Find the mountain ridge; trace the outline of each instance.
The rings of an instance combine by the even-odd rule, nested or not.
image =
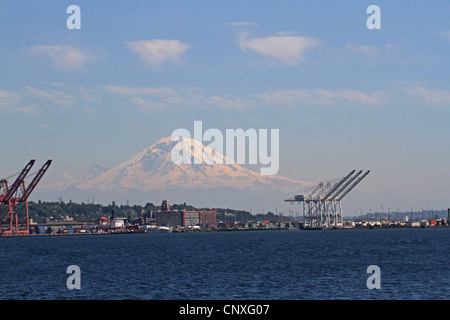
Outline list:
[[[259,172],[248,169],[238,164],[174,164],[171,158],[172,149],[179,141],[171,141],[170,137],[166,137],[151,145],[127,160],[109,169],[96,165],[91,168],[84,174],[77,176],[68,173],[62,174],[58,181],[40,185],[34,194],[33,198],[45,200],[55,200],[59,198],[80,202],[89,201],[105,204],[115,201],[119,203],[135,203],[158,202],[168,198],[172,203],[180,203],[187,202],[200,207],[226,207],[247,210],[270,210],[274,211],[278,208],[286,211],[290,205],[283,200],[299,193],[308,183],[280,176],[261,175]],[[187,143],[197,143],[206,153],[215,158],[220,157],[226,160],[225,156],[212,151],[198,142],[191,139]]]
[[[41,187],[41,191],[60,191],[69,187],[74,187],[80,190],[117,191],[132,189],[148,192],[157,190],[190,189],[206,189],[227,187],[240,190],[283,190],[287,191],[305,186],[305,182],[279,176],[264,176],[255,171],[246,168],[236,163],[226,164],[227,158],[193,139],[185,139],[182,143],[188,143],[191,147],[191,154],[194,159],[193,164],[175,164],[172,160],[172,150],[179,141],[171,141],[170,137],[165,137],[131,158],[112,168],[107,169],[98,164],[89,169],[87,173],[78,178],[69,176],[64,180]],[[224,164],[213,163],[209,164],[203,160],[207,157],[212,157],[213,161],[222,157]],[[199,160],[198,155],[193,152],[196,146],[203,150],[203,158]],[[194,164],[195,160],[203,162],[200,164]]]

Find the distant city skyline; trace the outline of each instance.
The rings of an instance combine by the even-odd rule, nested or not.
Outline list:
[[[135,1],[121,2],[99,1],[42,1],[37,2],[0,1],[0,114],[2,118],[0,176],[5,177],[17,172],[32,158],[41,163],[53,158],[53,164],[41,184],[56,182],[65,175],[80,175],[96,164],[112,169],[179,128],[193,129],[193,121],[202,121],[204,128],[231,129],[279,129],[280,149],[279,174],[284,177],[313,183],[342,177],[353,169],[371,170],[371,174],[343,202],[346,215],[379,210],[380,206],[402,211],[432,208],[436,211],[450,207],[449,191],[450,187],[450,132],[448,122],[450,115],[450,29],[448,1],[348,1],[343,6],[340,2],[214,1]],[[68,30],[66,7],[74,4],[81,8],[81,30]],[[366,25],[368,7],[374,4],[381,8],[381,30],[369,30]],[[291,190],[293,195],[303,190]]]

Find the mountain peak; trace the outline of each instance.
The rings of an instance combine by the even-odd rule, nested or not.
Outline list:
[[[114,191],[137,190],[146,192],[153,191],[184,189],[198,190],[205,189],[228,188],[240,190],[297,190],[302,186],[302,182],[279,176],[264,176],[257,172],[248,169],[238,164],[226,164],[226,157],[196,140],[185,138],[179,141],[172,141],[171,137],[164,137],[128,160],[108,170],[99,165],[92,167],[84,177],[71,185],[81,190]],[[191,151],[192,164],[177,164],[172,161],[172,154],[176,146],[175,153],[184,148]],[[223,165],[212,160],[223,159]],[[195,150],[203,150],[196,154]],[[209,162],[203,161],[209,157]]]

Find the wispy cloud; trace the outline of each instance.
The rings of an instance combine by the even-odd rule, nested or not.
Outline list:
[[[163,87],[133,87],[111,86],[107,86],[106,91],[124,96],[128,101],[141,107],[145,110],[167,108],[173,106],[179,106],[199,108],[215,108],[215,107],[231,109],[242,109],[254,106],[255,104],[254,98],[243,96],[230,94],[216,95],[209,95],[200,88],[195,87],[174,89]]]
[[[222,95],[215,95],[211,96],[205,95],[198,95],[192,102],[202,108],[216,108],[233,109],[240,110],[250,108],[257,106],[258,101],[251,97],[246,95],[242,96],[227,94]]]
[[[131,102],[141,107],[145,110],[167,108],[173,106],[179,106],[206,109],[209,108],[243,109],[256,106],[259,101],[254,100],[256,96],[246,95],[225,94],[219,95],[210,95],[200,88],[192,87],[174,89],[163,87],[133,87],[107,86],[106,90],[110,92],[124,96]]]
[[[410,94],[418,98],[424,103],[429,106],[442,105],[442,104],[449,105],[450,103],[450,91],[446,90],[433,90],[421,85],[415,85],[405,90]]]
[[[76,71],[82,69],[86,63],[91,62],[95,59],[93,56],[85,52],[78,47],[66,45],[38,45],[28,49],[29,53],[36,56],[42,56],[50,58],[55,67],[63,71],[70,72]]]
[[[311,105],[317,105],[334,106],[340,103],[348,103],[359,104],[369,106],[377,106],[382,104],[385,100],[387,94],[380,92],[375,92],[367,93],[356,90],[350,90],[334,91],[322,89],[312,90],[280,90],[271,92],[254,94],[244,94],[240,95],[234,94],[210,95],[202,89],[196,88],[185,88],[177,89],[163,88],[141,87],[131,88],[133,87],[108,86],[107,91],[127,97],[128,101],[133,103],[147,110],[152,109],[160,109],[177,105],[186,107],[203,108],[245,109],[257,107],[289,106],[290,107],[294,106],[301,107]]]
[[[359,56],[370,57],[375,57],[379,55],[384,52],[387,52],[395,48],[393,44],[387,44],[383,46],[361,45],[346,44],[346,48],[347,50],[352,53]]]
[[[374,46],[362,45],[356,46],[351,44],[347,44],[346,47],[350,52],[357,54],[362,54],[370,56],[375,56],[379,54],[381,50],[379,47]]]
[[[1,90],[0,91],[0,110],[6,109],[6,105],[7,106],[9,102],[10,104],[11,99],[13,96],[13,94],[7,91]]]
[[[45,114],[52,112],[63,110],[68,112],[79,111],[85,111],[92,110],[103,105],[105,97],[100,94],[96,88],[86,88],[61,84],[56,86],[51,84],[42,86],[28,85],[13,91],[4,91],[0,90],[0,110],[20,112],[30,114]]]
[[[178,104],[185,100],[180,93],[173,89],[165,87],[134,87],[112,86],[106,86],[106,91],[117,94],[127,97],[128,101],[141,107],[145,110],[156,109],[162,109],[170,105]]]
[[[129,86],[111,85],[89,90],[85,88],[65,86],[39,88],[34,86],[26,86],[16,91],[8,91],[0,90],[0,110],[37,114],[41,111],[47,110],[51,112],[59,110],[96,113],[104,110],[113,100],[117,107],[126,108],[134,106],[145,112],[181,108],[204,109],[212,109],[217,108],[239,110],[255,108],[307,108],[317,106],[337,108],[348,106],[352,106],[376,108],[385,106],[400,107],[411,105],[422,107],[441,106],[450,106],[450,91],[430,88],[423,84],[411,83],[398,83],[389,90],[381,91],[366,91],[355,89],[330,90],[325,88],[309,89],[300,88],[238,94],[234,93],[212,93],[202,88],[194,87],[171,88],[167,87]]]
[[[0,105],[2,102],[3,101],[11,97],[13,95],[10,92],[6,91],[0,90]]]
[[[22,113],[27,114],[34,114],[36,110],[36,107],[34,106],[28,106],[26,107],[17,107],[15,110]]]
[[[258,24],[253,22],[250,22],[245,21],[241,22],[232,22],[228,23],[228,25],[236,27],[249,26],[258,26]]]
[[[157,109],[163,109],[165,108],[165,104],[162,102],[154,101],[150,99],[145,99],[141,97],[131,97],[131,101],[136,104],[143,108],[144,110]]]
[[[149,95],[162,96],[175,95],[176,93],[173,89],[165,87],[134,87],[112,86],[107,86],[106,89],[111,92],[122,94],[131,95],[137,95],[135,94],[144,95]]]
[[[126,42],[127,46],[138,55],[144,62],[154,66],[158,66],[165,62],[178,61],[181,55],[192,46],[190,44],[184,43],[178,40],[156,39],[152,40],[133,41]]]
[[[30,86],[26,86],[23,90],[23,96],[27,96],[31,98],[35,101],[39,99],[47,101],[54,105],[65,106],[69,104],[75,100],[74,96],[61,90],[48,91],[40,89]]]
[[[319,89],[315,90],[281,90],[259,95],[260,98],[267,103],[273,105],[301,106],[310,105],[325,105],[332,106],[341,102],[350,103],[354,103],[363,105],[374,106],[381,105],[385,100],[385,93],[380,92],[366,93],[361,91],[353,90],[332,91],[323,89]]]
[[[246,52],[248,51],[252,51],[265,56],[274,58],[287,64],[294,66],[304,59],[305,50],[318,46],[321,42],[315,39],[300,36],[286,35],[286,31],[281,35],[258,38],[248,38],[247,34],[241,34],[239,45],[242,51]]]

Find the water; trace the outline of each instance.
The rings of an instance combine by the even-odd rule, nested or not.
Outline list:
[[[449,262],[450,228],[442,229],[400,229],[305,231],[300,230],[284,231],[246,231],[199,233],[163,233],[90,236],[0,238],[0,265],[1,275],[0,290],[0,299],[98,299],[103,300],[122,299],[183,300],[253,299],[262,300],[338,299],[450,299],[450,277]],[[81,290],[69,290],[66,285],[67,277],[66,270],[69,265],[78,265],[81,270]],[[381,290],[369,290],[365,284],[369,276],[366,272],[368,265],[379,265],[381,272]]]

